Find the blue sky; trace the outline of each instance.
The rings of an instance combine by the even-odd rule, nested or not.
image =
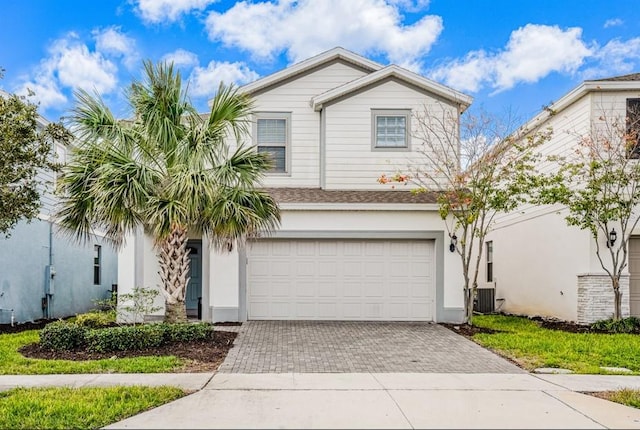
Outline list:
[[[10,92],[35,91],[43,116],[55,122],[73,106],[73,89],[82,88],[98,91],[119,117],[127,115],[122,93],[132,79],[140,77],[142,59],[175,61],[189,81],[192,100],[203,112],[219,81],[243,84],[338,45],[384,64],[396,63],[474,97],[473,109],[481,108],[499,115],[509,110],[524,121],[586,79],[596,79],[640,71],[640,8],[637,0],[596,1],[592,0],[321,0],[224,1],[193,0],[2,0],[0,19],[0,66],[6,70],[0,88]]]

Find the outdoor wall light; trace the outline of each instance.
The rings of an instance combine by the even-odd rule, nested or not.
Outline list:
[[[457,243],[457,237],[455,234],[451,235],[450,233],[451,242],[449,248],[450,252],[455,252]]]
[[[613,227],[609,234],[609,237],[607,243],[607,247],[613,247],[614,244],[617,238],[617,233]]]

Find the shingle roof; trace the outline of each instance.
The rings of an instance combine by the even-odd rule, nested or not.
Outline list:
[[[412,193],[411,191],[399,190],[325,190],[317,188],[266,188],[265,190],[279,203],[365,203],[398,204],[428,204],[436,203],[437,193],[431,192]]]
[[[593,81],[640,81],[640,73],[634,73],[630,74],[612,77],[601,79],[597,79]]]

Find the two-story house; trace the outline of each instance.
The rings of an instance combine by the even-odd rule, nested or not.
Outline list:
[[[9,238],[0,237],[0,323],[5,324],[66,317],[87,311],[95,306],[95,301],[108,298],[113,284],[117,283],[117,252],[100,235],[94,235],[89,243],[76,243],[59,230],[52,217],[56,209],[57,198],[54,193],[56,174],[49,170],[40,170],[37,176],[40,186],[41,204],[38,217],[30,222],[21,221],[12,230]],[[69,148],[56,141],[49,156],[51,161],[64,163]],[[49,122],[40,115],[37,119],[37,127],[42,130]],[[9,95],[0,91],[0,98]]]
[[[487,237],[481,287],[495,288],[498,309],[508,313],[559,318],[584,324],[611,317],[614,309],[614,294],[609,276],[603,270],[596,254],[596,243],[590,231],[568,226],[564,219],[568,211],[561,206],[524,206],[511,213],[498,216],[493,230]],[[576,150],[582,137],[589,136],[593,127],[603,127],[603,122],[624,124],[638,115],[640,103],[640,74],[632,74],[605,79],[586,81],[562,97],[522,126],[527,130],[552,130],[552,136],[540,149],[542,154],[563,156]],[[629,243],[628,267],[621,280],[623,315],[640,316],[640,230],[633,232]],[[608,237],[598,237],[600,249],[606,250]],[[610,258],[605,250],[603,259]]]
[[[262,184],[276,199],[282,211],[281,227],[269,236],[250,241],[246,246],[223,253],[213,252],[203,238],[193,237],[191,241],[191,281],[187,291],[187,311],[194,315],[199,301],[201,319],[211,321],[240,321],[248,319],[303,320],[463,321],[462,279],[459,256],[450,252],[444,221],[439,217],[434,193],[411,193],[408,188],[390,190],[376,182],[382,173],[390,174],[420,160],[419,148],[425,149],[416,135],[415,115],[424,110],[457,118],[471,103],[471,97],[394,65],[384,66],[342,48],[335,48],[245,85],[240,90],[254,98],[256,105],[250,144],[272,155],[275,165]],[[135,286],[160,285],[151,240],[142,236],[130,239],[120,255],[119,291],[127,291]]]

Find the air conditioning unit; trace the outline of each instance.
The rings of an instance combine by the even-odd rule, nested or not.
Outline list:
[[[480,313],[491,313],[495,312],[495,288],[477,288],[477,294],[476,298],[474,302],[474,311]]]

